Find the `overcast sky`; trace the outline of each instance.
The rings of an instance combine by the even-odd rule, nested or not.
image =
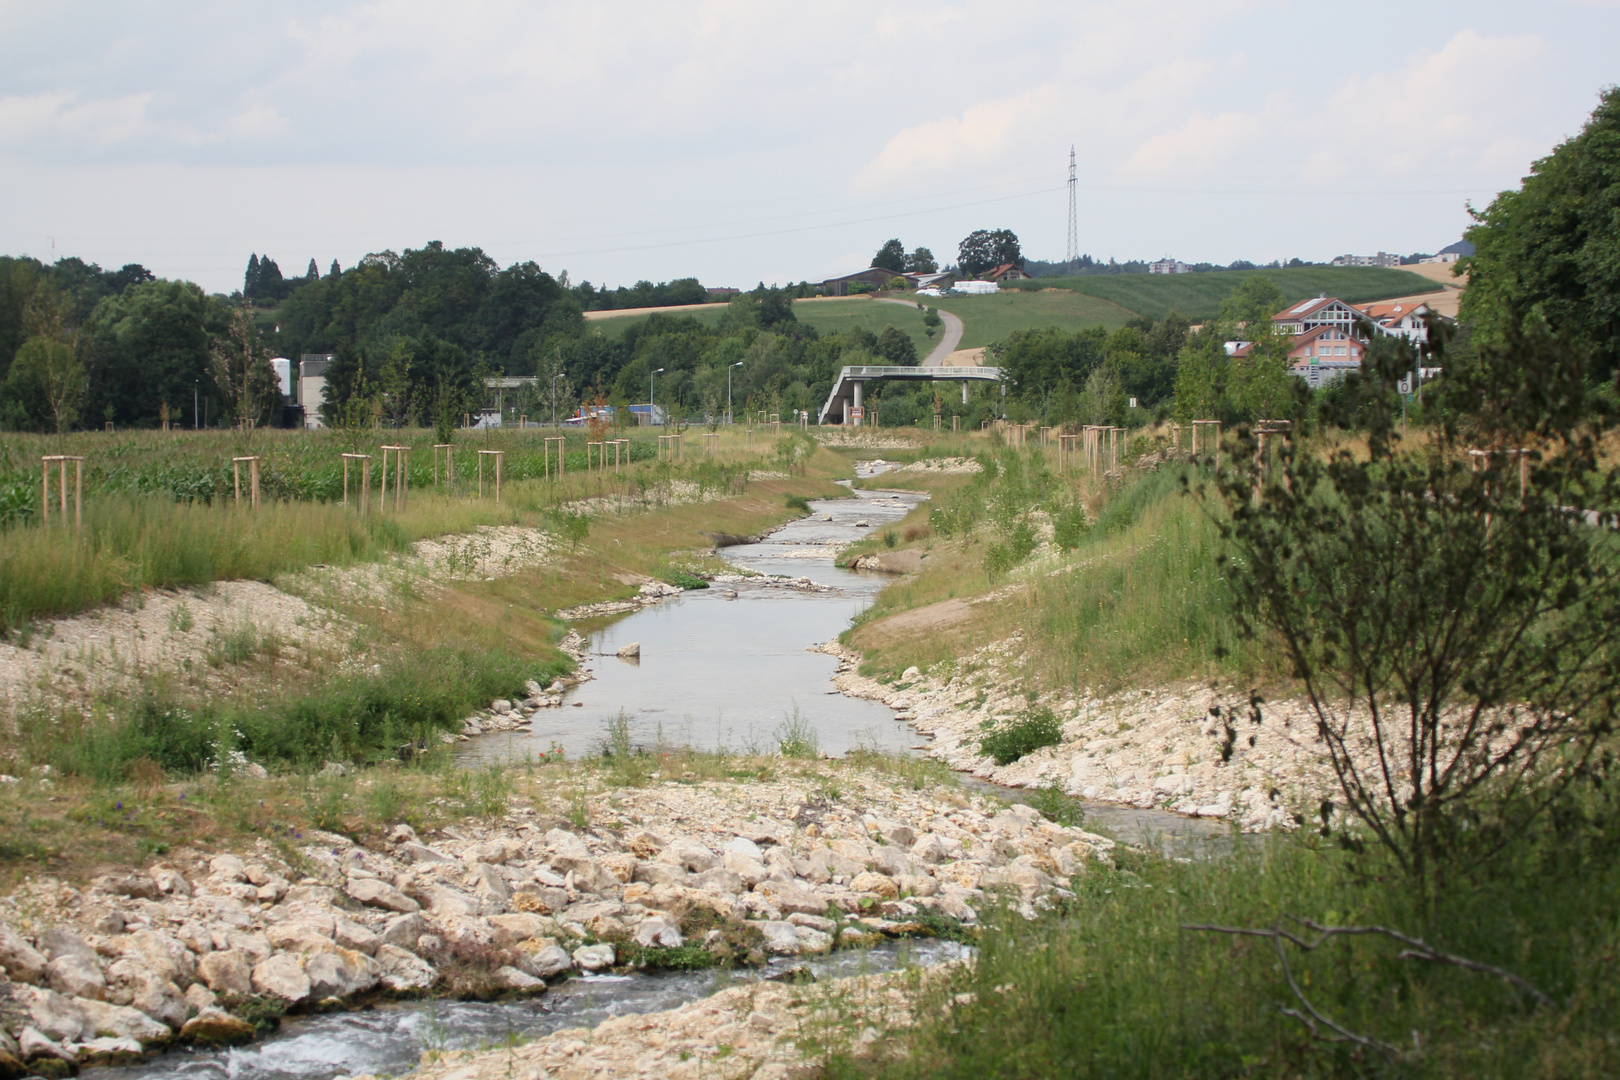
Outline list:
[[[239,287],[249,252],[270,253],[287,274],[436,240],[609,285],[696,275],[709,286],[813,280],[863,267],[889,236],[952,260],[959,240],[975,228],[1013,228],[1030,258],[1065,256],[1068,148],[1078,149],[1080,250],[1101,258],[1324,259],[1346,252],[1435,250],[1460,238],[1469,201],[1482,205],[1584,122],[1601,88],[1619,79],[1620,1],[1434,3],[1139,0],[1126,2],[774,3],[303,2],[254,4],[0,0],[0,254],[77,255],[113,268],[129,261],[224,292]]]

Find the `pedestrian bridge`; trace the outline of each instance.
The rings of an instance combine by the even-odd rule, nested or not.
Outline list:
[[[841,423],[861,426],[864,416],[862,387],[864,383],[875,380],[900,379],[939,381],[961,381],[963,404],[967,402],[968,382],[972,380],[999,382],[1001,377],[1000,368],[981,366],[947,367],[937,366],[849,366],[842,369],[818,418],[818,424]]]

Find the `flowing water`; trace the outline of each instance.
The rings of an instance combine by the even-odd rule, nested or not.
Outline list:
[[[836,755],[863,745],[903,753],[920,738],[883,705],[830,692],[836,659],[811,648],[838,635],[893,577],[839,569],[832,564],[837,548],[896,521],[921,501],[915,494],[855,491],[853,499],[812,502],[812,513],[755,543],[723,549],[726,558],[741,569],[808,580],[823,588],[813,591],[753,580],[695,590],[632,614],[591,636],[595,678],[568,692],[564,707],[536,714],[533,733],[488,734],[465,745],[460,760],[466,766],[521,759],[560,745],[571,758],[601,750],[610,726],[622,713],[635,743],[769,751],[788,722],[813,731],[823,752]],[[764,977],[785,966],[778,961],[763,972],[671,972],[573,978],[538,999],[489,1003],[433,1000],[289,1019],[271,1038],[244,1048],[196,1053],[175,1051],[140,1066],[97,1070],[103,1080],[155,1080],[171,1077],[241,1080],[327,1080],[344,1074],[408,1072],[424,1050],[498,1046],[573,1027],[589,1027],[613,1016],[671,1009],[740,980]],[[1180,846],[1227,835],[1227,827],[1158,811],[1086,803],[1086,825],[1131,843],[1170,838]],[[961,957],[959,945],[914,940],[804,961],[822,979]],[[1028,794],[965,777],[963,785],[1019,802]],[[641,644],[640,662],[620,661],[613,653],[632,640]],[[882,471],[865,466],[858,476]]]
[[[593,1026],[613,1017],[672,1009],[729,986],[778,974],[790,967],[808,967],[819,980],[886,971],[904,966],[934,964],[966,955],[962,946],[946,942],[921,940],[893,942],[867,951],[846,951],[802,961],[776,961],[763,970],[679,972],[581,977],[565,981],[540,998],[488,1003],[439,1000],[401,1003],[350,1012],[336,1012],[289,1019],[269,1038],[249,1046],[217,1051],[175,1051],[138,1066],[99,1069],[90,1074],[98,1080],[319,1080],[364,1073],[397,1075],[414,1069],[424,1051],[495,1048],[542,1037],[560,1030]]]

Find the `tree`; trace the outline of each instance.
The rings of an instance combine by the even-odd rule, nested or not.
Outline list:
[[[1284,307],[1287,301],[1282,289],[1269,278],[1262,274],[1251,274],[1246,277],[1222,304],[1221,320],[1233,324],[1241,323],[1252,329],[1266,326],[1270,318]]]
[[[1022,265],[1024,261],[1017,236],[1010,230],[1003,229],[993,231],[979,230],[972,233],[960,243],[958,261],[963,274],[973,277],[1004,264]]]
[[[871,266],[890,270],[896,273],[900,273],[906,269],[906,257],[904,247],[899,239],[890,239],[881,246],[873,257]]]
[[[891,325],[886,327],[878,334],[875,352],[891,365],[917,365],[918,359],[915,344],[908,334]]]
[[[320,276],[315,259],[312,256],[309,261],[305,276],[305,280],[309,282],[317,281]]]
[[[1503,192],[1483,211],[1474,212],[1475,225],[1465,233],[1475,253],[1458,261],[1458,270],[1469,278],[1461,306],[1461,319],[1473,324],[1483,346],[1497,346],[1534,324],[1546,325],[1559,338],[1592,354],[1592,377],[1608,380],[1620,369],[1620,87],[1611,87],[1601,95],[1600,103],[1579,135],[1561,144],[1547,157],[1535,162],[1519,190]]]
[[[910,255],[906,256],[904,270],[909,273],[916,273],[920,274],[933,273],[938,270],[938,264],[930,249],[923,247],[917,247]]]
[[[1620,572],[1607,526],[1620,493],[1620,470],[1600,457],[1611,411],[1595,400],[1585,359],[1545,335],[1508,331],[1503,346],[1483,349],[1477,366],[1446,374],[1444,419],[1420,446],[1401,446],[1398,382],[1411,368],[1411,347],[1388,338],[1373,345],[1361,373],[1347,376],[1369,431],[1366,447],[1299,450],[1286,443],[1266,462],[1246,430],[1220,485],[1230,517],[1225,529],[1235,548],[1225,568],[1247,626],[1271,634],[1303,686],[1355,831],[1343,837],[1353,847],[1367,837],[1386,850],[1423,898],[1433,899],[1470,868],[1486,864],[1530,829],[1591,767],[1620,707]],[[1442,349],[1441,326],[1432,325],[1431,340]],[[1334,819],[1332,803],[1323,806],[1324,826]]]
[[[85,370],[77,355],[72,341],[53,336],[40,335],[29,339],[17,352],[6,380],[5,390],[8,403],[16,403],[22,416],[28,416],[39,426],[47,425],[59,435],[76,425],[80,417],[87,383]]]
[[[209,350],[213,337],[225,331],[231,313],[191,283],[158,280],[131,286],[120,295],[101,299],[80,333],[81,356],[91,380],[86,405],[91,415],[103,415],[109,403],[114,409],[114,419],[123,426],[157,425],[161,402],[183,403],[189,411],[196,390],[205,401],[212,395]]]
[[[251,300],[256,299],[259,294],[260,261],[256,253],[251,253],[244,277],[244,283],[242,293],[244,298]]]
[[[278,381],[257,330],[253,325],[249,309],[245,304],[236,308],[223,332],[213,340],[209,348],[209,371],[216,390],[230,417],[239,422],[264,423],[280,400]]]
[[[341,276],[342,270],[338,260],[334,258],[328,270],[328,277],[333,278]]]

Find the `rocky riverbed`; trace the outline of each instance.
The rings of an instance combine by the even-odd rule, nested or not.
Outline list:
[[[858,674],[859,654],[831,641],[821,648],[842,660],[834,684],[845,694],[883,702],[921,733],[933,738],[925,753],[958,769],[1012,788],[1050,786],[1084,799],[1234,821],[1246,832],[1293,827],[1337,787],[1306,702],[1267,702],[1259,725],[1248,719],[1246,694],[1235,688],[1191,683],[1101,695],[1084,692],[1029,696],[1015,674],[1022,643],[1017,636],[982,647],[969,656],[924,672],[912,667],[892,684]],[[1048,708],[1061,725],[1062,740],[1001,767],[980,751],[979,742],[989,728],[1016,720],[1034,708]]]
[[[773,779],[708,781],[654,775],[645,787],[604,788],[572,801],[514,798],[503,818],[420,834],[401,824],[366,844],[315,831],[233,852],[179,851],[144,871],[106,874],[83,886],[36,878],[0,903],[0,1072],[128,1060],[180,1042],[220,1043],[251,1039],[257,1022],[284,1010],[339,1007],[390,995],[545,993],[548,982],[574,974],[709,960],[749,964],[975,924],[984,905],[1003,897],[1028,913],[1067,893],[1073,877],[1110,854],[1111,841],[948,786],[930,784],[914,790],[889,772],[843,764],[782,762]]]

